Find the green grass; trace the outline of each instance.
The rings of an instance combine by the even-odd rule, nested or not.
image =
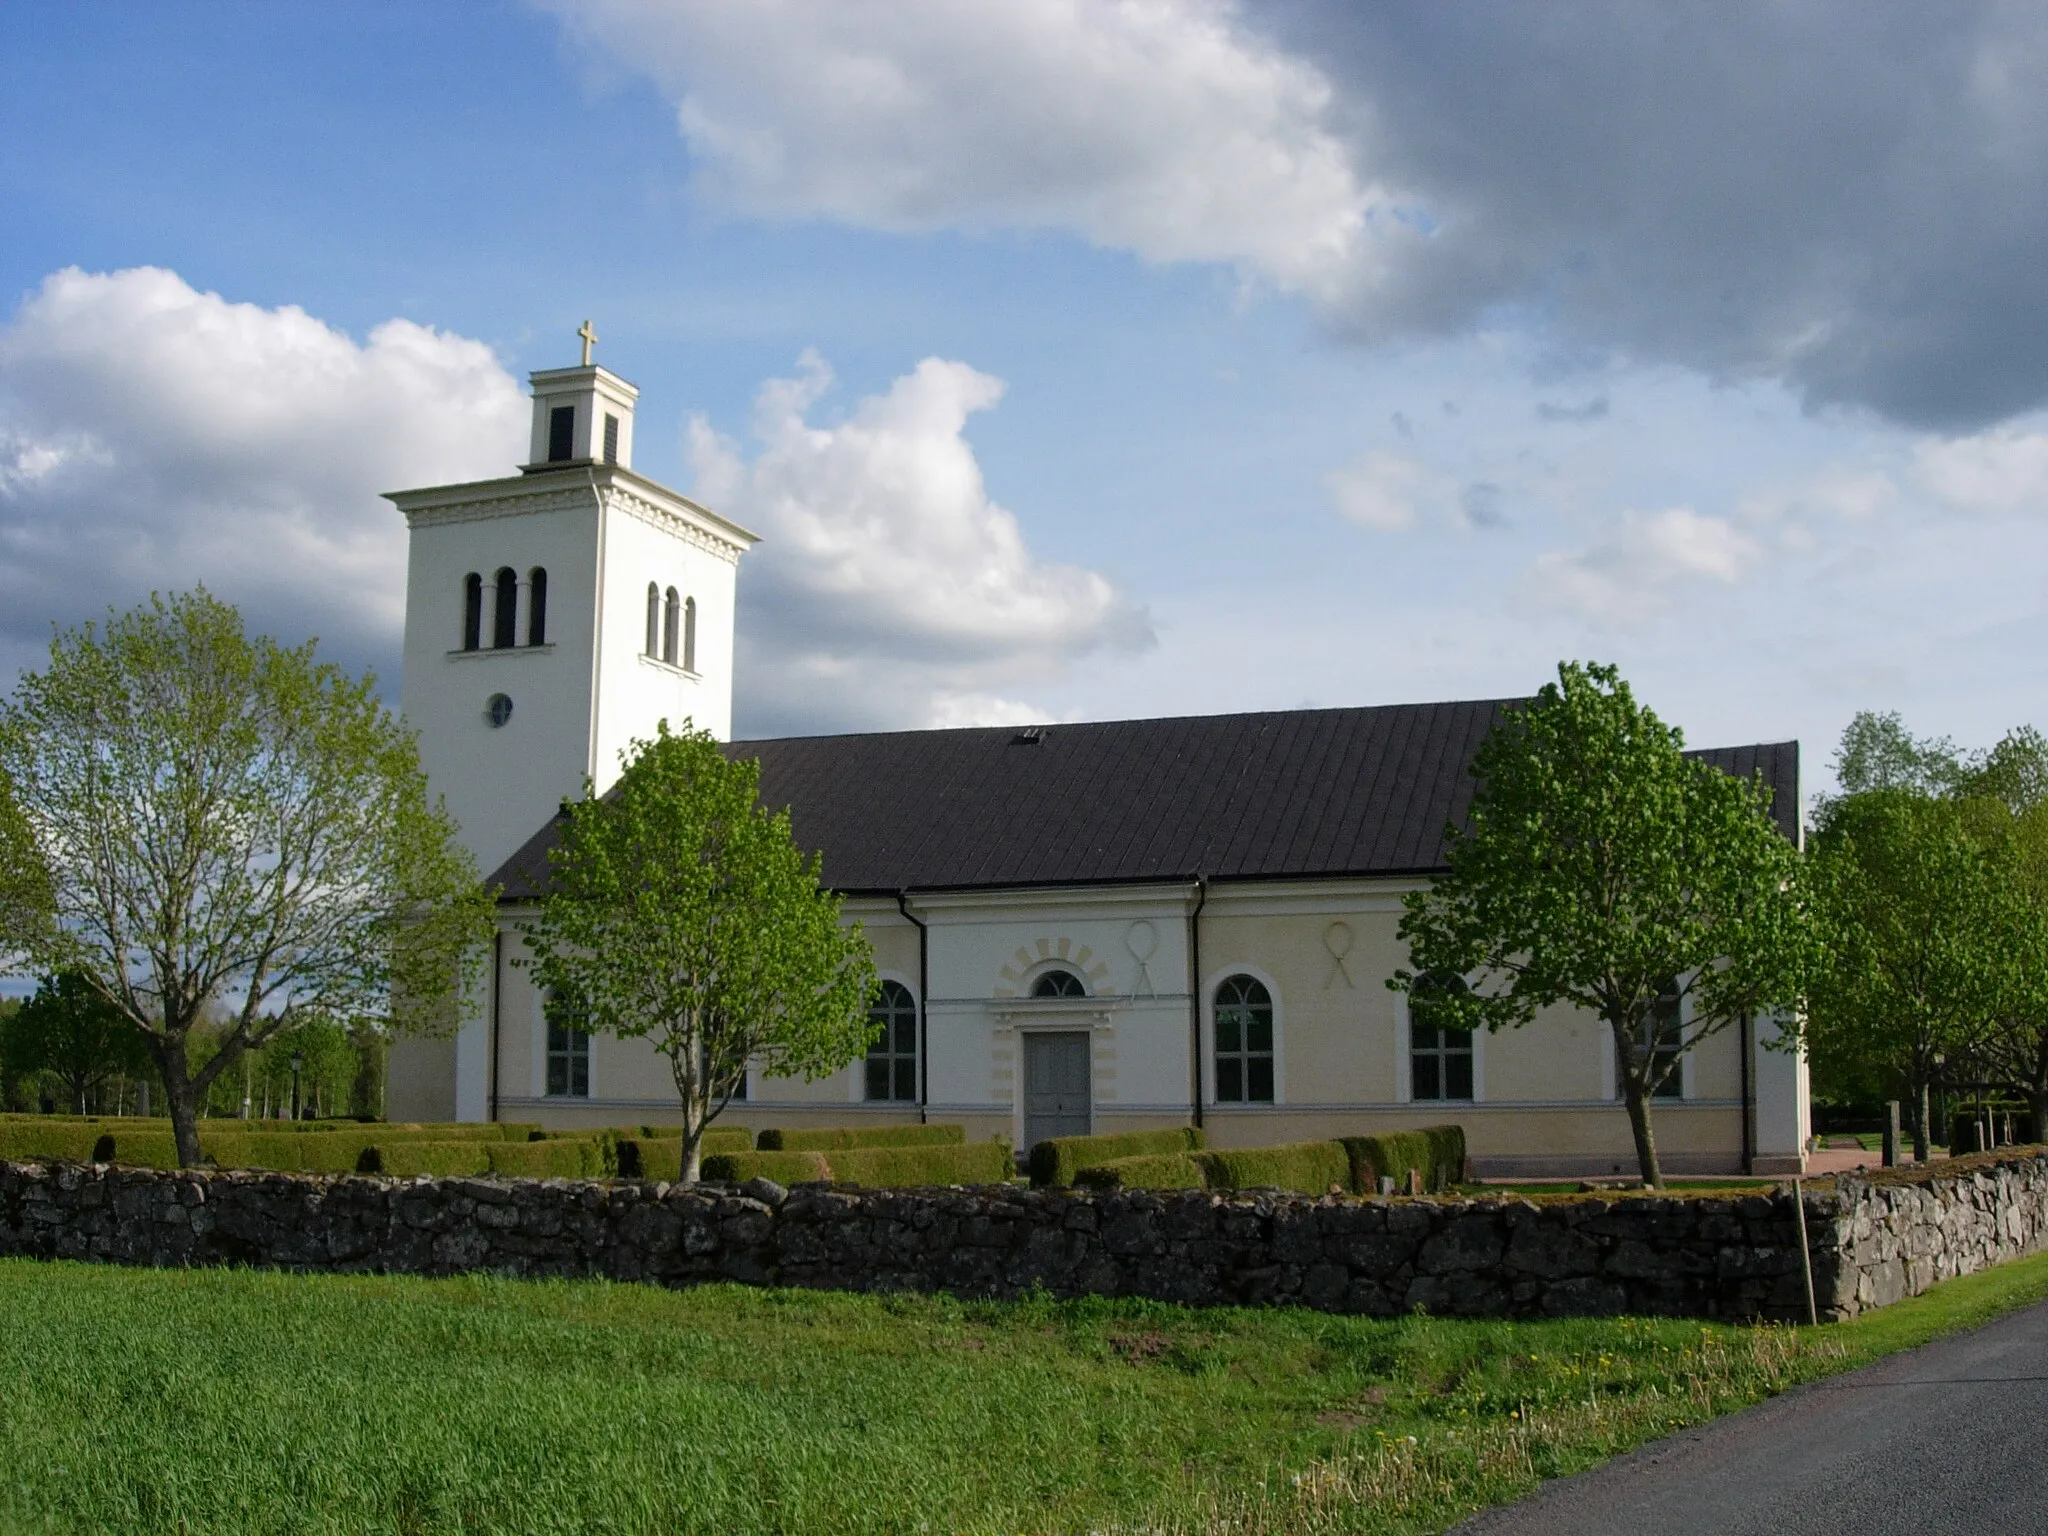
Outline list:
[[[1646,1319],[1536,1323],[1354,1320],[1292,1310],[1194,1310],[1125,1301],[999,1304],[717,1287],[678,1292],[623,1285],[136,1270],[0,1261],[0,1530],[143,1532],[1365,1532],[1428,1531],[1658,1435],[2048,1294],[2048,1255],[1952,1284],[1851,1325],[1745,1329]]]

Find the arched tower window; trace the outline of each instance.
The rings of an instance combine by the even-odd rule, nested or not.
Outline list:
[[[471,572],[464,577],[464,610],[461,648],[467,652],[480,649],[482,630],[483,584],[479,573]]]
[[[529,603],[527,633],[527,643],[531,646],[546,645],[546,633],[548,578],[545,568],[535,567],[529,573]]]
[[[682,665],[685,670],[694,672],[696,668],[696,628],[697,606],[693,596],[684,599],[683,612]]]
[[[660,615],[661,601],[659,587],[655,582],[649,582],[646,595],[646,628],[644,653],[651,658],[658,657],[660,641]]]
[[[680,600],[675,588],[671,587],[666,590],[665,599],[662,651],[662,660],[670,664],[676,664],[678,657],[678,650],[680,615]]]
[[[870,1101],[915,1101],[917,1096],[917,1005],[910,990],[897,981],[884,979],[868,1016],[880,1026],[880,1034],[869,1050],[865,1064],[865,1098]]]
[[[1080,977],[1071,971],[1057,968],[1047,971],[1038,977],[1033,985],[1031,996],[1035,998],[1065,998],[1086,996],[1086,987]]]
[[[517,627],[516,623],[518,582],[516,573],[512,568],[506,567],[498,570],[495,576],[495,595],[492,644],[494,648],[512,648],[516,643]]]
[[[1251,975],[1236,975],[1225,979],[1217,988],[1214,1001],[1216,1098],[1217,1102],[1272,1103],[1275,1097],[1273,1006],[1267,987]]]

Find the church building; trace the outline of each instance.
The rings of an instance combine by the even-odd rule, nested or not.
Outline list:
[[[1023,1147],[1047,1136],[1196,1124],[1219,1146],[1248,1146],[1452,1122],[1463,1125],[1477,1174],[1590,1175],[1634,1171],[1607,1025],[1577,1010],[1554,1008],[1519,1030],[1469,1035],[1416,1022],[1385,981],[1406,959],[1397,935],[1402,897],[1444,869],[1444,830],[1469,804],[1471,754],[1511,699],[992,729],[953,729],[731,742],[728,751],[760,760],[762,800],[782,807],[876,950],[882,1035],[865,1060],[813,1084],[755,1073],[724,1121],[754,1127],[946,1120]],[[535,916],[562,798],[616,779],[620,750],[667,718],[730,738],[736,568],[756,536],[630,468],[636,389],[592,361],[587,325],[582,366],[534,373],[530,462],[506,479],[392,494],[411,529],[402,708],[466,845],[503,894],[488,980],[452,1039],[400,1041],[393,1050],[387,1106],[392,1119],[513,1119],[563,1127],[671,1123],[680,1119],[666,1063],[647,1042],[587,1036],[554,1022],[519,958],[521,923]],[[1656,1106],[1657,1139],[1668,1173],[1800,1172],[1808,1129],[1805,1059],[1770,1047],[1769,1019],[1707,1039],[1685,1057]],[[1801,835],[1796,742],[1701,752],[1726,772],[1764,776],[1786,835]]]

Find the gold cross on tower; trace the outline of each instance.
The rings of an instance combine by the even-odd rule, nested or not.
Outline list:
[[[582,351],[581,366],[590,366],[592,359],[592,348],[599,338],[589,320],[585,319],[577,332],[582,342]]]

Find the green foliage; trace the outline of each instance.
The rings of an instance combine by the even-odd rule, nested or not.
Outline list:
[[[964,1126],[956,1124],[906,1124],[842,1128],[764,1128],[758,1135],[759,1150],[840,1150],[856,1148],[943,1145],[959,1145],[965,1142]]]
[[[1015,1161],[1010,1143],[1000,1140],[969,1143],[866,1147],[830,1151],[824,1155],[834,1181],[877,1188],[988,1184],[1005,1182],[1016,1176]]]
[[[618,1143],[619,1177],[674,1183],[681,1177],[683,1141],[673,1128],[641,1127],[642,1135],[630,1137],[622,1136]],[[713,1125],[704,1131],[700,1144],[701,1154],[748,1152],[754,1148],[753,1134],[743,1128]]]
[[[1325,1139],[1258,1148],[1211,1150],[1200,1155],[1213,1187],[1233,1189],[1272,1188],[1315,1194],[1353,1191],[1352,1162],[1345,1148],[1338,1142]]]
[[[1199,1150],[1206,1146],[1206,1133],[1198,1127],[1186,1126],[1155,1130],[1080,1137],[1053,1138],[1039,1142],[1029,1150],[1028,1169],[1033,1183],[1042,1186],[1065,1186],[1073,1184],[1079,1169],[1129,1157],[1158,1153],[1171,1154]]]
[[[9,1448],[0,1529],[99,1531],[111,1536],[316,1529],[495,1535],[537,1531],[732,1532],[1225,1532],[1251,1536],[1387,1536],[1448,1529],[1475,1511],[1677,1430],[2035,1301],[2048,1291],[2048,1257],[1999,1267],[1839,1326],[1761,1329],[1655,1317],[1518,1322],[1340,1317],[1287,1308],[1198,1310],[1134,1301],[984,1303],[925,1296],[556,1282],[133,1269],[0,1261],[0,1442]],[[1052,1413],[1060,1426],[1018,1455],[1018,1428]]]
[[[378,1146],[380,1172],[393,1176],[431,1175],[444,1177],[482,1175],[492,1171],[492,1152],[507,1144],[475,1140],[430,1141],[394,1141]]]
[[[1397,1192],[1407,1193],[1410,1171],[1421,1173],[1424,1191],[1434,1193],[1451,1189],[1463,1180],[1467,1154],[1463,1127],[1447,1125],[1408,1131],[1344,1138],[1340,1142],[1349,1157],[1352,1171],[1352,1187],[1365,1194],[1378,1193],[1380,1177],[1392,1178]]]
[[[702,1161],[702,1177],[716,1182],[741,1183],[756,1177],[763,1177],[785,1185],[800,1183],[832,1181],[832,1171],[823,1153],[812,1151],[754,1151],[707,1154]]]
[[[142,1033],[85,975],[72,970],[43,978],[34,994],[14,1010],[0,1048],[7,1054],[6,1070],[9,1076],[45,1073],[61,1084],[75,1113],[86,1113],[89,1099],[115,1076],[137,1076],[151,1069]]]
[[[1076,1169],[1072,1182],[1074,1187],[1099,1190],[1129,1189],[1172,1190],[1208,1188],[1210,1180],[1205,1153],[1167,1152],[1122,1157]]]
[[[522,1143],[501,1142],[485,1144],[489,1171],[500,1176],[538,1178],[591,1178],[617,1176],[615,1145],[603,1137],[563,1137]]]
[[[682,1179],[697,1177],[702,1130],[731,1103],[751,1063],[773,1075],[811,1080],[833,1073],[865,1052],[877,1028],[866,1011],[877,986],[871,952],[859,928],[841,927],[839,898],[818,886],[819,860],[796,849],[787,815],[758,805],[758,762],[727,760],[708,733],[670,734],[664,721],[653,741],[636,742],[615,787],[570,805],[538,920],[525,929],[537,983],[573,1006],[586,1028],[623,1037],[646,1037],[668,1058],[682,1109]]]
[[[313,643],[290,649],[246,634],[237,611],[198,589],[56,635],[47,669],[22,675],[0,721],[0,914],[10,909],[15,843],[27,849],[48,921],[28,924],[16,946],[31,966],[83,974],[143,1032],[159,1072],[184,1161],[199,1160],[197,1120],[214,1081],[245,1052],[309,1018],[380,1019],[400,1028],[446,1028],[465,963],[473,966],[492,923],[491,905],[446,813],[430,800],[411,735],[378,700],[374,683],[315,660]],[[216,1007],[228,1015],[203,1062],[194,1060],[193,1037]]]
[[[1506,713],[1474,755],[1476,789],[1467,826],[1448,829],[1447,874],[1405,898],[1401,931],[1411,962],[1388,982],[1399,991],[1429,986],[1445,1023],[1467,1028],[1519,1027],[1544,1007],[1565,1002],[1606,1020],[1615,1041],[1618,1073],[1645,1181],[1662,1183],[1650,1118],[1652,1094],[1687,1050],[1745,1017],[1793,1010],[1807,976],[1811,945],[1797,852],[1770,819],[1769,790],[1759,781],[1738,780],[1683,754],[1682,735],[1637,703],[1614,667],[1565,663],[1533,700]]]

